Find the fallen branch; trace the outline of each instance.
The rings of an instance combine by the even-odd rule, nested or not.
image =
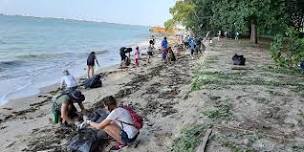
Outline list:
[[[239,128],[232,127],[222,126],[215,126],[213,127],[220,130],[220,129],[224,130],[222,129],[230,130],[234,130],[243,132],[247,132],[254,133],[254,134],[258,132],[255,130],[251,130]],[[260,132],[260,134],[261,134],[267,137],[275,139],[283,140],[285,141],[289,139],[286,139],[286,135],[282,134],[278,135],[271,134],[273,135],[269,134],[268,134]]]
[[[206,147],[209,137],[212,132],[212,129],[208,129],[203,139],[203,142],[199,147],[196,152],[205,152]]]

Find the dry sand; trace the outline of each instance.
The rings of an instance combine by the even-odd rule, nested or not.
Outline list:
[[[154,57],[152,64],[126,70],[122,70],[114,68],[103,72],[105,78],[103,87],[90,90],[83,90],[86,97],[85,107],[93,109],[100,105],[103,98],[109,95],[113,95],[121,101],[132,102],[144,119],[144,127],[135,145],[123,149],[123,151],[148,152],[179,151],[194,151],[198,145],[207,128],[212,128],[213,132],[207,146],[207,151],[303,151],[303,100],[300,90],[303,84],[303,76],[298,74],[293,75],[269,68],[273,64],[266,50],[261,47],[250,46],[247,42],[236,43],[235,41],[226,40],[209,47],[203,58],[199,60],[193,60],[186,54],[182,54],[176,63],[171,65],[163,64],[158,57]],[[31,105],[1,107],[0,122],[0,151],[64,151],[66,142],[75,132],[62,129],[55,125],[50,124],[48,119],[50,111],[50,100],[51,94],[47,94],[35,99]],[[247,64],[244,68],[231,65],[231,58],[234,53],[244,54],[247,59]]]

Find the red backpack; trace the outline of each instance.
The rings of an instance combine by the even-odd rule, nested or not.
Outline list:
[[[143,127],[143,118],[137,114],[131,106],[122,106],[122,108],[126,109],[129,113],[133,121],[133,124],[131,124],[123,122],[123,123],[134,126],[136,128],[139,130],[140,129]]]

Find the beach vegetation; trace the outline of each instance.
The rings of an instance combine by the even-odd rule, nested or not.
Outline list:
[[[217,105],[213,108],[206,111],[201,112],[210,119],[214,120],[218,120],[229,119],[232,114],[231,110],[231,106],[233,105],[226,103],[222,103],[224,104],[219,104]]]
[[[207,129],[210,128],[210,125],[195,125],[193,126],[188,128],[184,128],[181,132],[181,135],[175,139],[171,148],[171,151],[174,152],[195,152],[196,147],[198,146],[201,141],[201,138]]]

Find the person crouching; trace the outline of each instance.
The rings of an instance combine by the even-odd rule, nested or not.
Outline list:
[[[107,109],[110,113],[105,120],[104,120],[100,123],[91,122],[90,120],[86,120],[84,123],[89,126],[98,129],[102,129],[110,136],[117,141],[117,145],[113,146],[110,150],[118,150],[127,145],[135,141],[139,133],[139,131],[135,126],[133,122],[132,118],[129,112],[125,109],[121,107],[118,107],[117,104],[116,100],[113,96],[109,96],[104,102],[104,104]]]
[[[53,123],[55,123],[55,124],[59,122],[64,125],[68,125],[75,124],[79,123],[81,118],[75,106],[74,107],[74,103],[77,103],[79,106],[81,110],[81,112],[85,112],[85,109],[82,103],[85,99],[85,97],[80,91],[76,90],[68,94],[64,93],[57,96],[53,98],[52,110],[53,118]]]

